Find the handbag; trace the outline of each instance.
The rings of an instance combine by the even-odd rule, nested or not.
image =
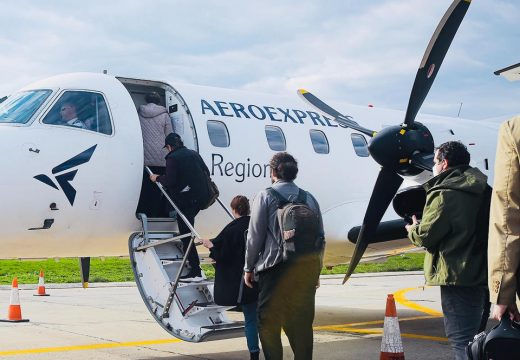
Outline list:
[[[482,332],[476,335],[473,341],[466,347],[466,354],[470,360],[486,360],[490,359],[495,360],[515,360],[520,359],[520,324],[511,321],[508,314],[504,314],[500,323],[491,329],[488,333]]]
[[[206,178],[208,192],[208,196],[206,201],[202,202],[200,208],[202,210],[204,210],[210,207],[216,200],[219,196],[219,190],[217,186],[212,180],[209,175]]]

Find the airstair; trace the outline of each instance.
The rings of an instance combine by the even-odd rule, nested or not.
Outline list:
[[[213,297],[213,282],[206,280],[199,282],[179,282],[180,277],[188,273],[190,269],[187,263],[187,254],[192,246],[196,246],[200,237],[194,228],[186,221],[190,228],[191,233],[179,236],[176,220],[169,218],[148,218],[143,214],[139,214],[142,226],[142,231],[131,235],[129,241],[130,258],[136,283],[143,300],[154,319],[170,334],[180,339],[191,342],[199,342],[244,336],[244,323],[230,320],[225,312],[233,307],[215,305]],[[183,215],[167,194],[161,184],[156,183],[177,212],[177,217],[185,219]],[[191,237],[191,242],[185,254],[183,250],[182,241],[183,237]]]

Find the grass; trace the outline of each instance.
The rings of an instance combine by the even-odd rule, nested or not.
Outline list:
[[[40,269],[45,270],[45,283],[80,283],[79,260],[75,258],[63,258],[61,259],[33,260],[0,260],[0,285],[11,284],[13,277],[18,277],[19,284],[37,284]],[[133,273],[129,259],[124,257],[112,257],[108,258],[91,258],[91,269],[89,282],[123,282],[134,281]],[[423,266],[424,253],[411,253],[389,257],[385,261],[373,263],[362,263],[357,266],[355,273],[422,270]],[[347,265],[341,265],[328,269],[323,269],[321,274],[342,274],[346,273]],[[202,266],[208,278],[214,278],[214,270],[212,265],[204,264]]]
[[[387,258],[383,261],[379,262],[362,263],[357,266],[354,273],[390,272],[397,271],[408,271],[421,270],[423,269],[424,253],[411,253],[393,256]],[[329,270],[324,268],[321,273],[322,275],[329,274],[345,274],[348,268],[348,264],[344,265],[338,265]]]

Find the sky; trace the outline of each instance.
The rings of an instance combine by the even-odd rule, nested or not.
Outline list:
[[[296,96],[297,88],[306,88],[328,102],[341,102],[405,110],[418,67],[430,38],[452,0],[320,0],[271,0],[255,1],[233,0],[90,0],[86,1],[60,0],[0,0],[0,98],[33,81],[60,73],[83,71],[98,72],[105,70],[114,75],[167,81],[173,85],[177,82]],[[492,73],[497,70],[520,62],[520,3],[516,0],[474,0],[454,40],[421,111],[427,114],[457,116],[461,104],[460,117],[474,119],[504,117],[520,113],[520,83],[513,83]]]

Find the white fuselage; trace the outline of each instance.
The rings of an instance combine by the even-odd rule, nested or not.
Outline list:
[[[327,239],[326,264],[347,262],[355,246],[346,240],[348,231],[362,221],[379,167],[371,158],[358,156],[351,140],[352,130],[344,128],[316,113],[294,95],[286,98],[272,95],[186,85],[171,85],[161,82],[116,78],[108,75],[79,73],[56,76],[31,85],[21,90],[48,89],[53,92],[25,124],[0,123],[0,165],[3,170],[0,188],[3,210],[0,219],[0,258],[25,258],[128,255],[128,236],[141,229],[135,213],[140,194],[143,165],[143,142],[136,106],[142,90],[149,86],[164,90],[165,106],[175,105],[177,110],[170,114],[177,132],[181,134],[187,146],[200,152],[220,190],[222,202],[227,205],[236,194],[243,194],[252,199],[257,192],[270,186],[268,163],[275,151],[270,148],[266,138],[266,127],[278,127],[283,133],[286,143],[286,150],[295,156],[299,163],[298,185],[313,194],[321,206]],[[491,177],[498,124],[432,116],[420,116],[417,120],[428,126],[437,145],[448,140],[460,140],[466,144],[472,155],[472,164]],[[106,102],[113,131],[109,134],[53,124],[47,124],[42,121],[66,91],[89,91],[101,94]],[[404,112],[340,104],[332,105],[366,127],[377,130],[387,125],[396,125],[403,121]],[[202,236],[210,238],[216,235],[230,219],[216,203],[197,217],[195,226]],[[68,182],[75,190],[73,205],[60,184],[53,187],[34,178],[41,173],[54,182],[60,174],[76,170],[75,176]],[[216,121],[226,125],[230,146],[222,147],[213,145],[208,133],[208,121]],[[330,150],[326,155],[315,152],[310,135],[311,131],[319,130],[326,136]],[[88,161],[62,172],[55,167],[96,146]],[[404,186],[422,182],[431,175],[424,173],[414,178],[406,179]],[[382,220],[397,219],[395,212],[390,208]],[[45,219],[53,219],[49,229],[27,230],[42,227]]]

